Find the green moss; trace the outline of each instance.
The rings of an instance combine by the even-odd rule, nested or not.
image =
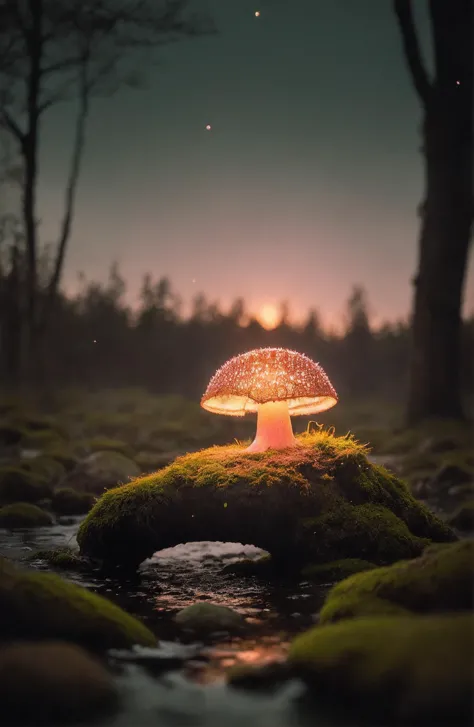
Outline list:
[[[31,556],[30,560],[43,560],[53,567],[58,569],[75,570],[79,570],[83,569],[85,565],[84,560],[80,557],[78,553],[71,549],[66,547],[60,548],[39,550]]]
[[[70,471],[77,465],[78,459],[77,454],[71,446],[65,443],[61,444],[56,442],[49,445],[44,452],[44,455],[54,460],[62,465],[66,471]]]
[[[19,467],[2,467],[0,470],[0,503],[8,503],[21,501],[26,502],[37,502],[50,496],[51,489],[45,478],[37,473],[27,471]]]
[[[0,421],[0,446],[14,446],[18,445],[24,436],[25,432],[23,428],[16,424],[5,421]]]
[[[60,515],[79,515],[87,513],[93,505],[96,499],[94,495],[86,492],[79,492],[71,488],[61,488],[54,491],[52,498],[52,507],[53,511]]]
[[[311,688],[311,696],[321,704],[323,700],[350,710],[351,718],[358,716],[371,717],[379,724],[389,722],[397,724],[436,724],[440,725],[469,724],[472,716],[472,665],[474,620],[471,614],[460,615],[363,618],[322,627],[317,627],[297,638],[290,648],[289,661],[298,676],[302,676]]]
[[[136,644],[151,646],[156,645],[156,638],[145,626],[111,602],[72,583],[63,580],[54,574],[18,571],[5,561],[0,559],[0,641],[22,640],[57,639],[80,644],[92,650],[101,650],[114,647],[126,648]]]
[[[341,560],[335,561],[324,564],[306,566],[301,570],[301,575],[311,581],[317,583],[333,583],[348,577],[352,574],[373,569],[377,567],[373,563],[360,559],[348,558]]]
[[[87,450],[91,452],[108,451],[113,451],[118,452],[129,458],[133,458],[133,452],[130,446],[122,440],[101,436],[97,436],[84,441],[84,445]]]
[[[21,446],[26,449],[40,450],[43,451],[55,447],[59,448],[65,445],[65,440],[59,436],[57,432],[53,430],[44,429],[42,430],[26,430],[21,442]]]
[[[30,528],[34,527],[47,526],[52,524],[52,518],[48,513],[39,507],[30,503],[19,502],[7,505],[0,508],[0,527],[9,529],[22,528]]]
[[[462,505],[452,514],[448,520],[450,526],[465,532],[470,532],[474,530],[474,500],[470,500]]]
[[[380,565],[419,554],[428,540],[445,541],[456,539],[452,531],[413,498],[405,485],[382,468],[371,465],[367,459],[365,447],[350,437],[336,437],[321,430],[298,437],[300,447],[249,455],[240,444],[211,448],[180,457],[164,469],[107,492],[99,500],[80,527],[78,541],[82,551],[97,558],[136,565],[157,550],[184,542],[209,539],[253,544],[269,552],[277,566],[294,570],[307,563],[319,564],[347,558],[360,558]]]
[[[29,460],[22,462],[21,468],[35,474],[44,479],[50,484],[54,484],[60,481],[65,476],[66,472],[65,467],[58,461],[50,457],[44,456],[39,456]]]
[[[412,560],[354,575],[335,586],[329,593],[320,615],[321,623],[356,617],[387,613],[402,612],[428,613],[459,610],[466,610],[472,607],[473,599],[472,582],[474,555],[474,541],[468,540],[433,548],[428,548],[421,557]]]

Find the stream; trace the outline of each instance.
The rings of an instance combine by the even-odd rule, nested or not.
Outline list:
[[[271,693],[256,693],[226,686],[225,671],[237,665],[262,665],[284,658],[289,644],[294,635],[311,627],[322,604],[327,589],[305,582],[266,582],[253,576],[222,574],[222,567],[243,557],[254,558],[263,554],[257,547],[233,543],[201,542],[184,544],[158,553],[142,564],[136,576],[124,580],[92,571],[86,574],[60,570],[60,576],[100,593],[143,621],[157,636],[160,642],[157,648],[110,652],[109,657],[122,697],[122,709],[116,717],[102,722],[103,727],[253,727],[331,727],[336,724],[322,715],[304,713],[298,698],[304,691],[302,684],[293,681]],[[206,601],[230,607],[243,614],[249,623],[245,635],[236,637],[223,633],[198,643],[174,624],[174,616],[181,609],[198,601]],[[15,532],[0,530],[0,555],[24,564],[39,549],[76,545],[75,536],[80,520],[68,518],[50,527]],[[28,567],[51,570],[43,560],[33,560]],[[353,727],[346,722],[342,727]]]

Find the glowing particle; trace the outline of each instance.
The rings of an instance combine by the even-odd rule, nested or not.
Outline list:
[[[94,344],[98,342],[97,341],[95,338],[93,341]]]
[[[212,128],[210,124],[207,124],[205,128],[206,128],[206,130],[210,131]]]
[[[196,284],[196,280],[194,277],[192,280],[193,285],[195,282]]]
[[[258,11],[255,11],[254,15],[256,16],[254,17],[260,17],[260,11],[256,10]]]
[[[456,85],[460,86],[461,84],[460,80],[457,80],[456,83]]]

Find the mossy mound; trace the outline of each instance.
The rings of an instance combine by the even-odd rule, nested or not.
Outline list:
[[[25,528],[31,528],[51,525],[53,521],[49,513],[37,506],[30,503],[17,502],[0,508],[0,527],[8,529]]]
[[[29,460],[23,461],[21,464],[21,469],[32,473],[47,481],[51,485],[55,485],[63,479],[66,473],[65,467],[58,461],[50,457],[44,456],[39,456]]]
[[[81,515],[87,513],[91,508],[96,500],[95,496],[86,492],[79,492],[71,488],[60,488],[55,490],[52,496],[52,508],[54,512],[60,515]]]
[[[107,492],[98,501],[81,526],[78,536],[81,551],[90,556],[110,562],[136,565],[157,551],[183,542],[213,540],[253,544],[269,552],[278,567],[294,571],[302,565],[325,563],[350,557],[363,559],[376,564],[384,564],[419,555],[429,541],[450,541],[455,539],[453,532],[411,495],[403,483],[384,469],[373,465],[368,461],[364,447],[349,437],[336,437],[324,431],[299,436],[300,446],[286,450],[249,454],[239,445],[215,447],[181,457],[164,469]]]
[[[437,613],[445,611],[469,610],[473,604],[473,596],[474,540],[466,540],[447,545],[432,546],[420,557],[413,560],[399,562],[394,565],[357,574],[336,585],[329,593],[320,615],[320,622],[325,623],[342,619],[375,615],[419,613]]]
[[[103,451],[111,451],[118,452],[129,458],[133,458],[133,450],[125,441],[102,436],[97,436],[84,441],[83,445],[86,450],[92,453]]]
[[[8,561],[0,559],[0,641],[54,639],[69,641],[96,651],[115,647],[127,648],[135,644],[150,646],[156,645],[156,638],[145,626],[111,602],[72,583],[63,580],[55,574],[16,570]]]
[[[31,556],[30,561],[39,560],[43,560],[53,567],[62,570],[71,570],[78,571],[83,569],[87,566],[84,561],[77,552],[67,547],[63,547],[61,548],[39,550]]]
[[[25,434],[25,432],[23,428],[16,424],[11,423],[7,421],[0,421],[0,446],[5,447],[10,447],[18,445],[21,441]]]
[[[35,503],[50,496],[51,492],[51,488],[45,478],[41,475],[35,472],[31,472],[19,467],[7,467],[0,468],[0,503],[27,502]]]
[[[448,522],[450,526],[466,533],[472,533],[474,530],[474,499],[472,499],[462,505],[449,517]]]
[[[70,472],[63,482],[64,486],[77,490],[100,494],[105,490],[115,486],[119,483],[126,483],[140,475],[140,470],[136,463],[117,451],[99,451],[90,455],[79,463],[72,472]]]
[[[377,566],[365,560],[352,558],[348,558],[342,560],[331,562],[324,564],[305,566],[302,570],[301,575],[314,583],[333,583],[346,578],[356,573],[373,569]]]
[[[297,638],[290,647],[289,663],[310,687],[310,696],[333,707],[349,709],[352,720],[356,716],[371,717],[377,725],[390,723],[401,724],[453,725],[471,723],[473,698],[472,661],[474,642],[474,620],[471,614],[456,615],[363,618],[315,628]]]
[[[119,706],[119,698],[112,677],[100,662],[75,645],[58,642],[41,642],[37,643],[16,643],[0,648],[0,696],[2,724],[36,727],[55,725],[76,724],[107,715]]]

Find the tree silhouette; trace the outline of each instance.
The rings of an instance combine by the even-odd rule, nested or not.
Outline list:
[[[422,220],[419,242],[418,269],[414,283],[413,335],[407,420],[412,424],[429,417],[462,418],[460,346],[462,296],[472,227],[473,209],[473,117],[474,20],[473,0],[429,0],[428,5],[431,24],[434,70],[431,79],[424,64],[410,0],[394,0],[394,7],[402,38],[404,52],[411,78],[422,108],[423,120],[422,128],[425,175],[425,199],[420,211]]]
[[[92,98],[96,95],[111,94],[124,84],[137,85],[137,74],[132,70],[133,60],[138,51],[150,51],[162,44],[212,30],[206,19],[186,15],[187,0],[70,0],[66,4],[53,0],[0,0],[0,128],[15,140],[23,171],[21,215],[25,245],[25,359],[37,363],[37,344],[43,329],[47,326],[57,293],[73,222],[76,193],[86,136],[86,125]],[[63,215],[50,264],[49,276],[44,291],[38,277],[38,262],[41,252],[37,221],[38,215],[37,193],[39,173],[38,158],[44,118],[50,109],[66,100],[75,100],[77,110],[69,173],[65,186]]]

